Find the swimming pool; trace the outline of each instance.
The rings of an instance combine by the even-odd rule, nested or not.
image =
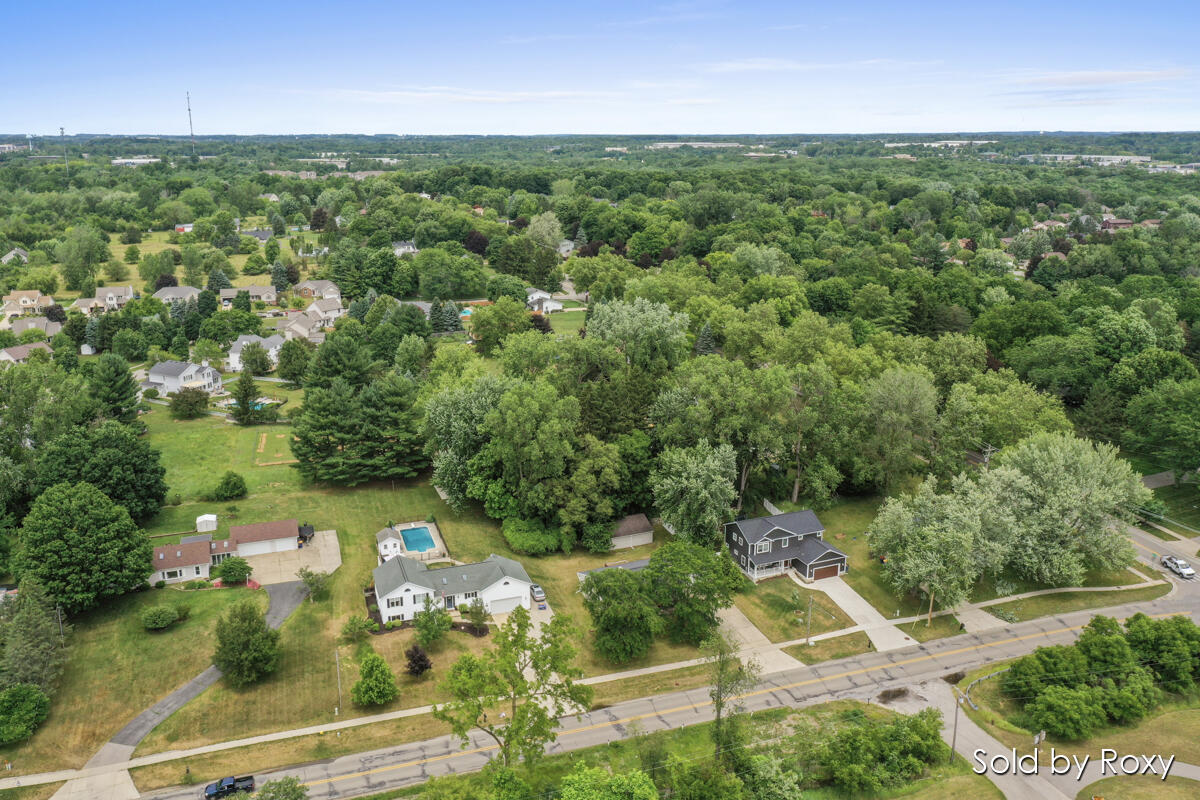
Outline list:
[[[435,548],[435,544],[431,534],[427,527],[417,527],[415,528],[405,529],[401,530],[401,534],[406,550],[413,552],[424,552]]]

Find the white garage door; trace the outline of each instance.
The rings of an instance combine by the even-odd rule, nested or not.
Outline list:
[[[296,539],[289,537],[284,538],[241,543],[238,548],[238,554],[243,557],[297,549]]]
[[[489,604],[490,613],[494,614],[511,612],[519,606],[528,607],[527,603],[522,602],[524,596],[511,596],[492,599]]]

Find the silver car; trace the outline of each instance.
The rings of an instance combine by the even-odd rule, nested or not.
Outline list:
[[[1195,577],[1195,571],[1187,562],[1179,558],[1171,556],[1163,556],[1161,560],[1162,565],[1169,569],[1180,577],[1186,579],[1191,579]]]
[[[533,600],[540,602],[545,600],[546,596],[544,591],[540,585],[536,584],[531,584],[531,595]]]

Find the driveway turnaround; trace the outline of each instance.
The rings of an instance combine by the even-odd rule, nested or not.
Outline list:
[[[252,579],[264,587],[275,584],[294,582],[301,567],[332,574],[341,564],[340,550],[335,530],[317,531],[310,542],[300,549],[249,556],[245,559],[253,568]]]

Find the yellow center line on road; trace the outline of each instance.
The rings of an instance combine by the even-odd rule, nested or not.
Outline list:
[[[985,644],[971,646],[879,665],[801,681],[781,686],[765,688],[740,695],[739,699],[793,689],[837,679],[855,676],[951,656],[1082,629],[1084,624],[1042,632],[1032,633]],[[370,769],[344,775],[310,781],[304,785],[313,786],[375,775],[384,772],[418,766],[452,758],[498,750],[497,744]],[[622,725],[658,716],[686,711],[693,711],[711,705],[711,700],[566,730],[559,733],[559,738],[574,734]],[[1183,611],[1149,615],[1153,619],[1189,613]]]

